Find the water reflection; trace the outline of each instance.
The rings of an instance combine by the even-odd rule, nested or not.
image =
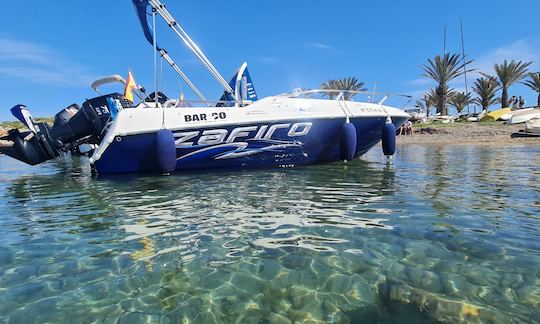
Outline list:
[[[376,206],[383,203],[383,197],[392,194],[395,173],[392,168],[375,169],[365,162],[360,161],[352,168],[338,164],[302,169],[207,174],[203,177],[197,174],[181,174],[165,178],[153,176],[93,179],[88,176],[85,162],[76,159],[70,172],[65,161],[57,162],[58,173],[44,176],[36,175],[23,176],[12,181],[6,191],[15,201],[11,211],[25,226],[16,228],[28,236],[33,229],[49,228],[55,231],[66,229],[71,235],[85,232],[123,229],[126,233],[124,241],[139,240],[143,245],[143,252],[132,254],[139,258],[148,259],[172,251],[185,251],[181,256],[186,257],[191,253],[197,253],[200,240],[228,238],[227,244],[222,245],[230,250],[228,256],[236,255],[249,245],[257,245],[261,248],[272,248],[291,245],[325,251],[333,251],[332,244],[344,241],[323,237],[334,228],[369,228],[392,229],[384,215],[401,212]],[[178,241],[176,247],[157,250],[152,238]],[[30,229],[28,234],[26,227],[30,223],[36,223]]]
[[[31,314],[39,321],[66,321],[73,317],[90,321],[129,321],[260,322],[312,321],[349,322],[361,316],[385,323],[407,318],[410,322],[508,321],[513,318],[530,323],[540,307],[540,254],[539,233],[540,169],[529,163],[538,163],[538,149],[524,148],[455,147],[443,148],[417,146],[402,150],[390,165],[377,155],[347,164],[337,163],[303,168],[233,172],[182,173],[171,176],[140,176],[92,178],[86,160],[62,160],[34,168],[20,168],[0,156],[0,206],[3,216],[0,223],[5,232],[0,241],[0,320],[19,321]],[[519,161],[509,166],[508,160]]]

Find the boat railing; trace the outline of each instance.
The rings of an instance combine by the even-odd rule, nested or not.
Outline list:
[[[356,101],[354,97],[360,96],[364,96],[365,100],[359,100],[357,101],[371,103],[382,105],[390,98],[399,98],[407,101],[401,106],[401,110],[412,101],[412,96],[403,94],[391,93],[387,93],[367,91],[323,89],[304,90],[298,89],[300,90],[295,90],[291,93],[280,94],[281,97],[294,98],[321,99],[343,101]]]
[[[291,98],[322,99],[329,100],[335,100],[346,105],[346,102],[365,102],[383,105],[389,98],[399,98],[407,101],[399,109],[405,108],[412,100],[412,96],[400,94],[362,91],[344,90],[328,90],[316,89],[314,90],[300,90],[278,95],[276,97]],[[201,107],[205,106],[212,107],[239,107],[248,106],[254,102],[245,100],[240,104],[234,101],[206,101],[186,99],[187,100],[177,99],[168,99],[167,101],[158,105],[158,107],[169,108],[178,108]],[[153,102],[141,102],[138,106],[151,107],[155,107],[155,103]],[[354,100],[359,96],[367,96],[366,100]]]
[[[234,107],[239,105],[234,101],[208,101],[185,99],[187,100],[175,99],[169,99],[163,103],[158,103],[158,108],[173,108],[208,107]],[[156,102],[141,101],[137,106],[139,107],[152,108],[156,107]],[[251,102],[244,101],[244,106],[249,105]]]

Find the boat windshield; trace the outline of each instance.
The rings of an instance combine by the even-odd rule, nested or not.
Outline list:
[[[419,108],[407,108],[403,110],[407,112],[408,113],[419,113],[417,114],[423,113],[423,109]]]
[[[411,96],[407,95],[388,93],[381,93],[364,91],[342,90],[326,90],[320,89],[312,90],[296,89],[292,92],[279,95],[283,97],[294,98],[316,99],[337,100],[341,100],[357,102],[364,102],[381,104],[386,103],[387,99],[395,102],[395,99],[401,99],[401,101],[405,100],[406,103],[397,106],[405,107],[412,100]]]

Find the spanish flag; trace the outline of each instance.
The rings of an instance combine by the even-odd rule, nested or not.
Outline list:
[[[136,83],[131,71],[129,69],[128,76],[125,86],[124,95],[123,95],[126,100],[128,100],[133,103],[134,101],[133,94],[133,90],[137,89]]]

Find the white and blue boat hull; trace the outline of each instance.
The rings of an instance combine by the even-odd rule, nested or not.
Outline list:
[[[279,106],[255,103],[247,107],[229,108],[173,108],[166,109],[136,108],[122,110],[104,140],[90,159],[99,174],[107,174],[159,172],[166,173],[182,170],[197,169],[228,169],[274,167],[289,167],[344,160],[343,144],[346,139],[342,130],[347,120],[354,126],[356,143],[352,155],[357,158],[381,141],[384,126],[389,115],[397,129],[409,116],[397,109],[364,103],[349,103],[350,119],[330,100],[302,100],[298,102],[288,100],[279,100]],[[152,126],[130,129],[138,120],[145,120],[154,126],[151,131]]]

